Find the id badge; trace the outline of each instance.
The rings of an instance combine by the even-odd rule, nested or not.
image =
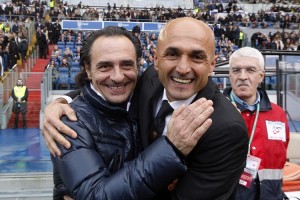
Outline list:
[[[245,187],[250,188],[251,184],[253,180],[254,179],[255,179],[258,172],[259,167],[261,160],[260,158],[250,155],[247,156],[246,167],[245,166],[244,171],[241,176],[239,182],[239,184]]]

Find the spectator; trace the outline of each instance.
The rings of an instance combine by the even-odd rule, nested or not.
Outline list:
[[[4,70],[4,64],[2,54],[2,46],[0,46],[0,77],[2,80],[2,76],[4,75],[5,68]]]
[[[258,41],[256,40],[258,40],[258,36],[260,33],[261,32],[256,32],[252,34],[251,39],[251,47],[253,48],[257,48]]]
[[[46,69],[51,69],[52,75],[52,87],[53,89],[56,88],[56,84],[58,77],[59,74],[57,69],[58,67],[55,63],[55,61],[51,59],[50,62],[46,67]]]
[[[4,65],[2,65],[4,72],[7,71],[8,71],[9,67],[9,54],[8,56],[9,52],[9,45],[5,46],[2,45],[0,48],[2,49],[1,58],[2,56],[2,64]]]
[[[4,29],[5,34],[6,33],[10,33],[11,31],[11,29],[9,23],[6,23]]]
[[[73,52],[69,49],[71,48],[67,47],[64,52],[63,54],[63,58],[66,58],[68,62],[71,62],[73,58]]]
[[[276,50],[283,50],[285,48],[283,43],[280,37],[280,35],[276,35],[274,39],[274,43],[276,44]]]
[[[140,33],[141,33],[140,24],[138,23],[133,27],[132,32],[134,36],[139,37]]]
[[[232,87],[224,89],[224,94],[231,99],[231,101],[236,103],[238,109],[240,110],[248,129],[249,140],[247,165],[240,179],[235,200],[250,200],[263,199],[267,200],[282,199],[287,199],[282,189],[282,184],[283,170],[286,160],[287,147],[289,142],[289,127],[286,115],[283,109],[270,101],[267,94],[263,89],[259,88],[259,84],[263,81],[265,73],[264,70],[264,57],[258,50],[248,47],[244,47],[234,52],[229,61],[229,76]]]
[[[67,58],[63,58],[61,62],[59,67],[64,67],[70,69],[70,66],[68,62]]]
[[[21,40],[21,41],[19,45],[21,54],[22,61],[26,61],[27,52],[28,48],[28,42],[26,38],[25,38],[22,34],[20,38]]]
[[[37,38],[39,49],[39,58],[47,59],[47,52],[48,44],[45,33],[43,31],[40,27],[38,27],[37,31],[36,35],[37,33]]]
[[[56,20],[56,21],[53,25],[53,34],[54,34],[53,38],[53,42],[56,44],[57,44],[57,40],[58,41],[61,34],[61,30],[62,30],[61,26],[58,20]]]
[[[16,43],[14,36],[11,34],[8,35],[9,40],[8,49],[8,60],[9,68],[12,69],[14,65],[16,65],[17,64],[17,60],[21,59],[20,58],[20,51],[18,45]]]

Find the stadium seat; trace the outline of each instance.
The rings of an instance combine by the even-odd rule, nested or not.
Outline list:
[[[65,42],[59,41],[58,40],[57,45],[59,45],[64,46],[65,44]]]
[[[81,70],[79,66],[78,67],[74,66],[70,68],[70,77],[72,74],[73,76],[75,72],[75,74],[79,73],[80,69]]]
[[[73,51],[74,47],[74,44],[66,44],[65,48],[66,47],[67,49],[67,47],[71,50],[69,51]]]
[[[70,63],[71,67],[76,66],[74,67],[79,67],[80,65],[80,63],[75,61],[74,61]]]
[[[57,45],[58,49],[59,49],[63,51],[64,51],[65,47],[65,45],[63,44],[59,44]]]
[[[65,75],[69,77],[69,68],[65,67],[58,67],[57,70],[60,76],[61,75]]]
[[[72,89],[76,89],[76,82],[75,78],[80,71],[80,70],[79,66],[78,68],[76,67],[74,67],[70,69],[70,80],[69,85],[70,87],[68,88]]]
[[[70,79],[68,74],[64,73],[59,73],[56,84],[56,89],[65,90],[70,88]]]
[[[74,47],[74,42],[66,42],[66,45],[73,45]]]

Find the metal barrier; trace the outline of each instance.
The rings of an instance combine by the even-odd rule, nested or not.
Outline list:
[[[0,127],[1,129],[5,129],[7,126],[7,124],[12,112],[12,103],[11,92],[17,81],[18,77],[18,68],[16,64],[12,69],[9,70],[9,73],[5,74],[2,78],[2,80],[0,86]]]
[[[16,84],[18,79],[21,78],[23,81],[25,86],[26,85],[26,81],[28,77],[28,75],[31,71],[33,67],[36,63],[38,56],[38,50],[34,49],[32,53],[28,58],[26,64],[25,62],[21,68],[20,66],[20,68],[16,65],[6,73],[5,74],[2,78],[0,84],[0,129],[4,129],[7,128],[7,125],[12,113],[12,103],[13,101],[11,97],[11,92],[13,88]]]

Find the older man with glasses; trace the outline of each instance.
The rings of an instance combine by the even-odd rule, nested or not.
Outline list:
[[[270,102],[267,93],[262,89],[258,87],[263,80],[265,75],[264,66],[264,59],[261,53],[256,49],[248,47],[244,47],[234,52],[230,58],[229,63],[229,76],[232,87],[224,89],[224,94],[230,98],[232,102],[236,103],[238,109],[240,109],[248,130],[249,139],[247,163],[243,173],[240,178],[235,200],[272,200],[287,199],[281,188],[282,184],[283,168],[286,161],[286,153],[289,140],[289,128],[285,112],[282,108],[275,104]]]

